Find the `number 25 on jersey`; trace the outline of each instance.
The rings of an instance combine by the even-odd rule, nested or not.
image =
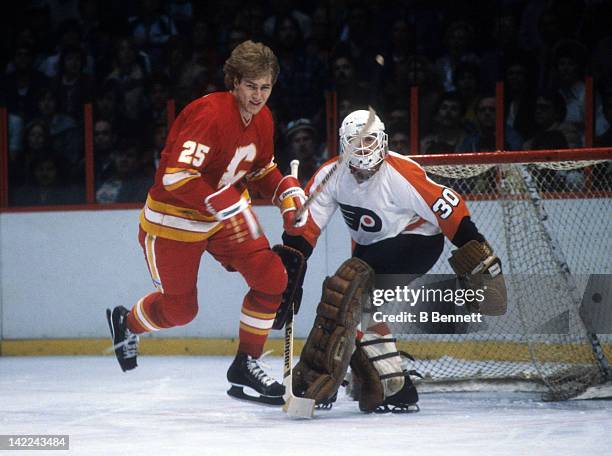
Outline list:
[[[195,167],[201,166],[210,148],[203,144],[197,143],[194,141],[188,140],[183,144],[183,148],[178,159],[179,162],[189,164]]]

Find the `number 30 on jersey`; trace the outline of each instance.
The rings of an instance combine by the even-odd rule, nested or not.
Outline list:
[[[451,216],[453,212],[454,207],[458,206],[460,199],[453,191],[448,188],[444,188],[442,192],[442,196],[436,200],[432,206],[432,211],[439,214],[440,218],[444,220]]]

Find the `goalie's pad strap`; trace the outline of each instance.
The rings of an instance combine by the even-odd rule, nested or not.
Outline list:
[[[381,375],[378,377],[382,380],[384,380],[389,378],[400,377],[404,377],[404,373],[402,372],[396,372],[394,373],[387,374]]]
[[[397,343],[397,339],[395,338],[382,338],[380,339],[369,340],[364,342],[359,342],[358,345],[362,347],[377,344],[389,342]]]
[[[342,264],[334,276],[329,277],[324,281],[321,300],[317,308],[315,321],[302,351],[299,362],[293,370],[294,390],[295,395],[314,399],[317,404],[321,403],[333,396],[337,391],[345,377],[356,342],[357,327],[360,322],[362,302],[373,286],[374,272],[365,262],[356,258],[351,258]]]
[[[369,358],[371,360],[369,361],[375,362],[377,361],[391,358],[396,357],[396,356],[401,358],[399,352],[393,352],[385,354],[384,354]]]

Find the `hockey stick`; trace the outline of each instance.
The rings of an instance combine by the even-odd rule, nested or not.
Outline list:
[[[302,205],[297,211],[295,216],[295,220],[299,220],[313,203],[327,185],[331,178],[339,168],[344,159],[344,154],[341,153],[338,157],[338,159],[316,187],[309,195]],[[358,136],[359,134],[360,140],[372,125],[375,119],[376,112],[370,105],[368,118],[365,124],[360,130]]]
[[[292,417],[301,418],[312,418],[314,415],[315,401],[312,399],[298,397],[293,394],[292,381],[293,357],[294,336],[293,335],[294,309],[293,299],[290,304],[290,308],[285,325],[284,348],[284,359],[283,384],[285,387],[283,411]],[[294,160],[290,163],[291,169],[291,175],[297,178],[299,164],[299,160]]]

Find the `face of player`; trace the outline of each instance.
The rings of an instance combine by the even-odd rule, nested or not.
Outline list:
[[[360,184],[368,180],[378,172],[383,162],[381,162],[374,166],[369,168],[360,168],[350,163],[349,160],[349,168],[351,173],[356,180],[358,184]],[[352,146],[359,148],[351,153],[356,157],[363,155],[367,155],[370,153],[369,149],[376,145],[376,139],[371,136],[367,136],[362,139],[356,138],[350,141]]]
[[[236,84],[232,92],[237,100],[240,112],[245,122],[249,122],[253,116],[257,114],[265,105],[272,91],[272,77],[269,73],[267,76],[256,78],[243,78],[240,82]]]

